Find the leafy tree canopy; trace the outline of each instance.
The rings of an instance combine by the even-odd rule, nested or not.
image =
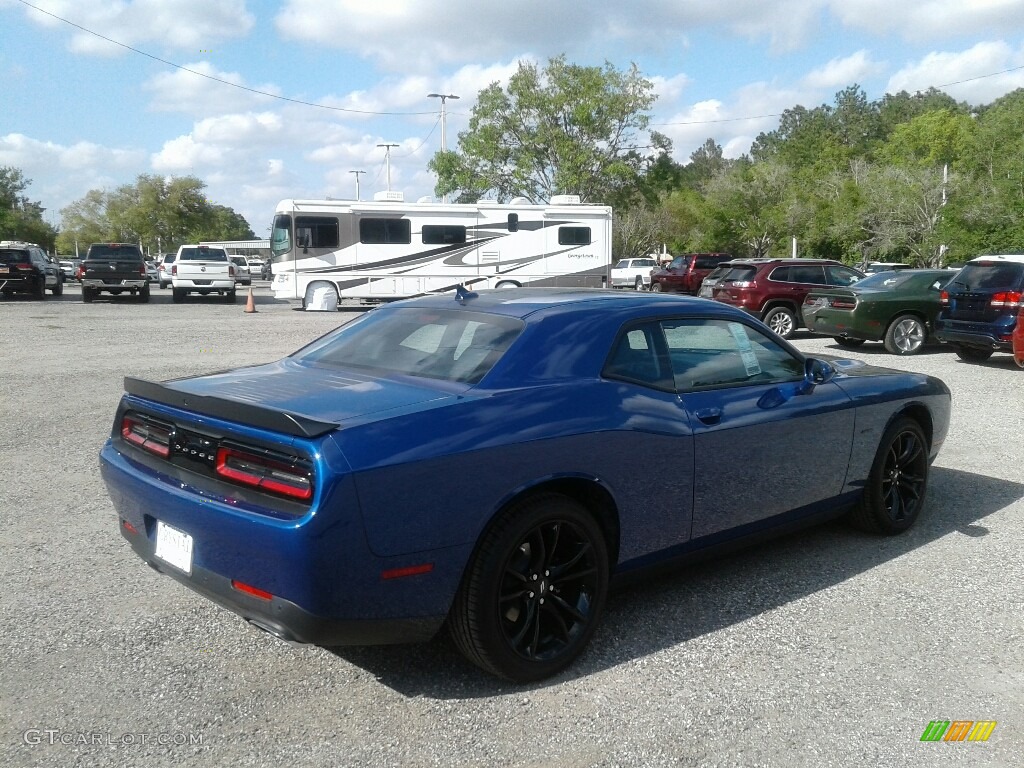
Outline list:
[[[504,90],[495,82],[479,93],[468,130],[459,134],[459,151],[437,153],[428,166],[439,176],[436,191],[439,196],[454,194],[461,202],[492,194],[505,201],[518,195],[540,203],[557,194],[578,194],[584,202],[609,203],[636,187],[650,158],[671,151],[666,137],[654,136],[650,147],[642,137],[649,124],[648,110],[656,100],[651,82],[641,76],[635,64],[623,73],[607,62],[603,68],[571,65],[562,56],[550,60],[544,69],[523,61]]]

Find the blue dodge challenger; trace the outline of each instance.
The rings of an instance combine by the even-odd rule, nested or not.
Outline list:
[[[951,393],[940,379],[847,361],[808,358],[746,313],[712,301],[674,295],[569,289],[516,289],[474,293],[458,291],[397,302],[372,310],[276,363],[160,383],[129,378],[99,463],[125,539],[146,563],[282,639],[329,646],[423,641],[446,625],[459,649],[480,668],[519,683],[541,679],[564,669],[581,653],[599,623],[611,580],[655,564],[689,560],[723,547],[839,515],[871,533],[896,534],[908,529],[923,510],[929,469],[947,434]]]

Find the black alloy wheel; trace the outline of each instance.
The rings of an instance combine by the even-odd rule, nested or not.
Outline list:
[[[851,513],[851,522],[863,530],[874,533],[897,534],[909,529],[914,523],[923,507],[929,471],[928,443],[918,422],[908,417],[899,417],[886,431],[880,443],[861,501]]]
[[[486,534],[466,574],[449,618],[449,628],[456,644],[467,659],[491,673],[521,683],[539,680],[560,672],[581,653],[597,625],[606,600],[609,574],[607,546],[599,525],[584,507],[571,499],[557,494],[544,494],[512,507]]]

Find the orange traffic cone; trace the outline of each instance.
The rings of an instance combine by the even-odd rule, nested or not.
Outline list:
[[[257,311],[255,307],[253,290],[251,286],[249,289],[248,296],[245,308],[245,313],[256,313]]]

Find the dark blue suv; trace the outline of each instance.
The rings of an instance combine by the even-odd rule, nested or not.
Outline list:
[[[966,264],[947,285],[941,296],[942,309],[936,322],[935,338],[940,341],[952,345],[960,358],[967,361],[985,361],[996,351],[1012,352],[1012,336],[1024,294],[1024,255],[990,255],[976,258]]]

